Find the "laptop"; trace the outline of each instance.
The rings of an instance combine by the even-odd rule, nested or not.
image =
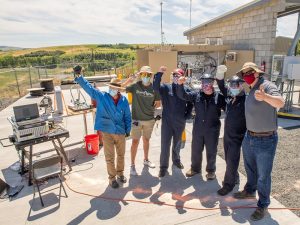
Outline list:
[[[13,108],[15,119],[16,122],[19,122],[39,118],[39,111],[38,106],[35,102],[34,104],[29,104],[25,105],[15,106]]]

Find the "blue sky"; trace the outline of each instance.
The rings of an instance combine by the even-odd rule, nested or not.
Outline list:
[[[122,43],[160,43],[160,0],[85,0],[0,0],[0,45],[24,47],[36,47],[62,45],[77,44]],[[163,26],[166,43],[188,43],[182,33],[189,28],[189,8],[190,0],[165,0],[163,3]],[[198,25],[206,21],[252,1],[253,0],[192,0],[192,26]],[[297,16],[293,15],[278,20],[277,31],[277,35],[293,37],[296,30],[297,20]]]

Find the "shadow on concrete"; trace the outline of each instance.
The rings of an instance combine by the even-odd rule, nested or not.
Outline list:
[[[133,196],[137,198],[138,199],[144,199],[150,197],[152,194],[152,188],[159,184],[159,178],[152,175],[149,171],[149,167],[145,166],[144,166],[140,176],[130,176],[128,189],[131,191],[132,191]]]
[[[176,201],[175,205],[178,212],[180,214],[186,213],[187,211],[183,208],[182,207],[187,199],[183,197],[184,190],[188,188],[192,185],[192,183],[190,179],[186,179],[182,171],[174,166],[172,166],[172,175],[167,175],[159,180],[161,181],[159,190],[150,197],[150,201],[158,205],[163,205],[168,202],[164,202],[159,199],[161,197],[165,194],[170,193],[172,197],[172,199]]]
[[[61,197],[67,197],[63,195],[58,195],[54,193],[54,190],[58,192],[59,188],[58,186],[57,188],[53,188],[49,190],[45,191],[41,190],[41,193],[44,204],[44,207],[42,207],[37,190],[36,191],[35,195],[33,195],[33,199],[29,201],[30,206],[31,206],[28,214],[27,221],[33,221],[39,219],[43,217],[51,214],[58,210],[60,207],[60,203]],[[51,190],[51,193],[44,194],[47,192],[50,192]]]
[[[96,213],[97,217],[101,220],[108,220],[118,215],[121,210],[121,202],[124,206],[125,205],[129,204],[127,202],[123,200],[128,191],[128,188],[125,188],[113,189],[109,186],[107,186],[107,187],[103,194],[95,198],[94,198],[90,201],[91,207],[78,216],[68,223],[66,224],[71,225],[75,225],[79,224],[84,221],[85,218],[91,214],[96,211]]]

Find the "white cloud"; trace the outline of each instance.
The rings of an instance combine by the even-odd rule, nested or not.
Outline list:
[[[297,28],[298,14],[294,14],[292,15],[280,18],[277,21],[277,31],[276,35],[279,36],[295,37],[293,36],[295,35]]]
[[[116,43],[120,42],[133,43],[160,43],[160,0],[90,0],[86,1],[78,0],[0,0],[0,45],[4,45],[28,47],[44,46],[66,44],[95,43]],[[190,0],[165,0],[163,3],[163,26],[166,39],[168,43],[188,43],[182,33],[189,28],[189,8]],[[237,1],[227,0],[192,0],[192,26],[195,26],[240,6],[252,0],[241,0]],[[286,26],[279,26],[279,30],[284,29],[284,33],[289,33],[293,26],[290,27]]]

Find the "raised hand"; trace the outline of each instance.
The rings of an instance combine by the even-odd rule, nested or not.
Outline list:
[[[227,67],[224,65],[220,65],[217,67],[216,78],[216,79],[221,80],[225,79],[224,78],[224,74],[227,70]]]
[[[260,89],[255,91],[254,95],[256,100],[259,101],[264,101],[266,97],[266,93],[265,93],[263,85],[260,85]]]
[[[159,68],[159,72],[163,73],[166,72],[167,68],[166,66],[162,66]]]
[[[185,83],[187,79],[186,77],[182,76],[178,79],[178,82],[176,82],[180,85]]]

